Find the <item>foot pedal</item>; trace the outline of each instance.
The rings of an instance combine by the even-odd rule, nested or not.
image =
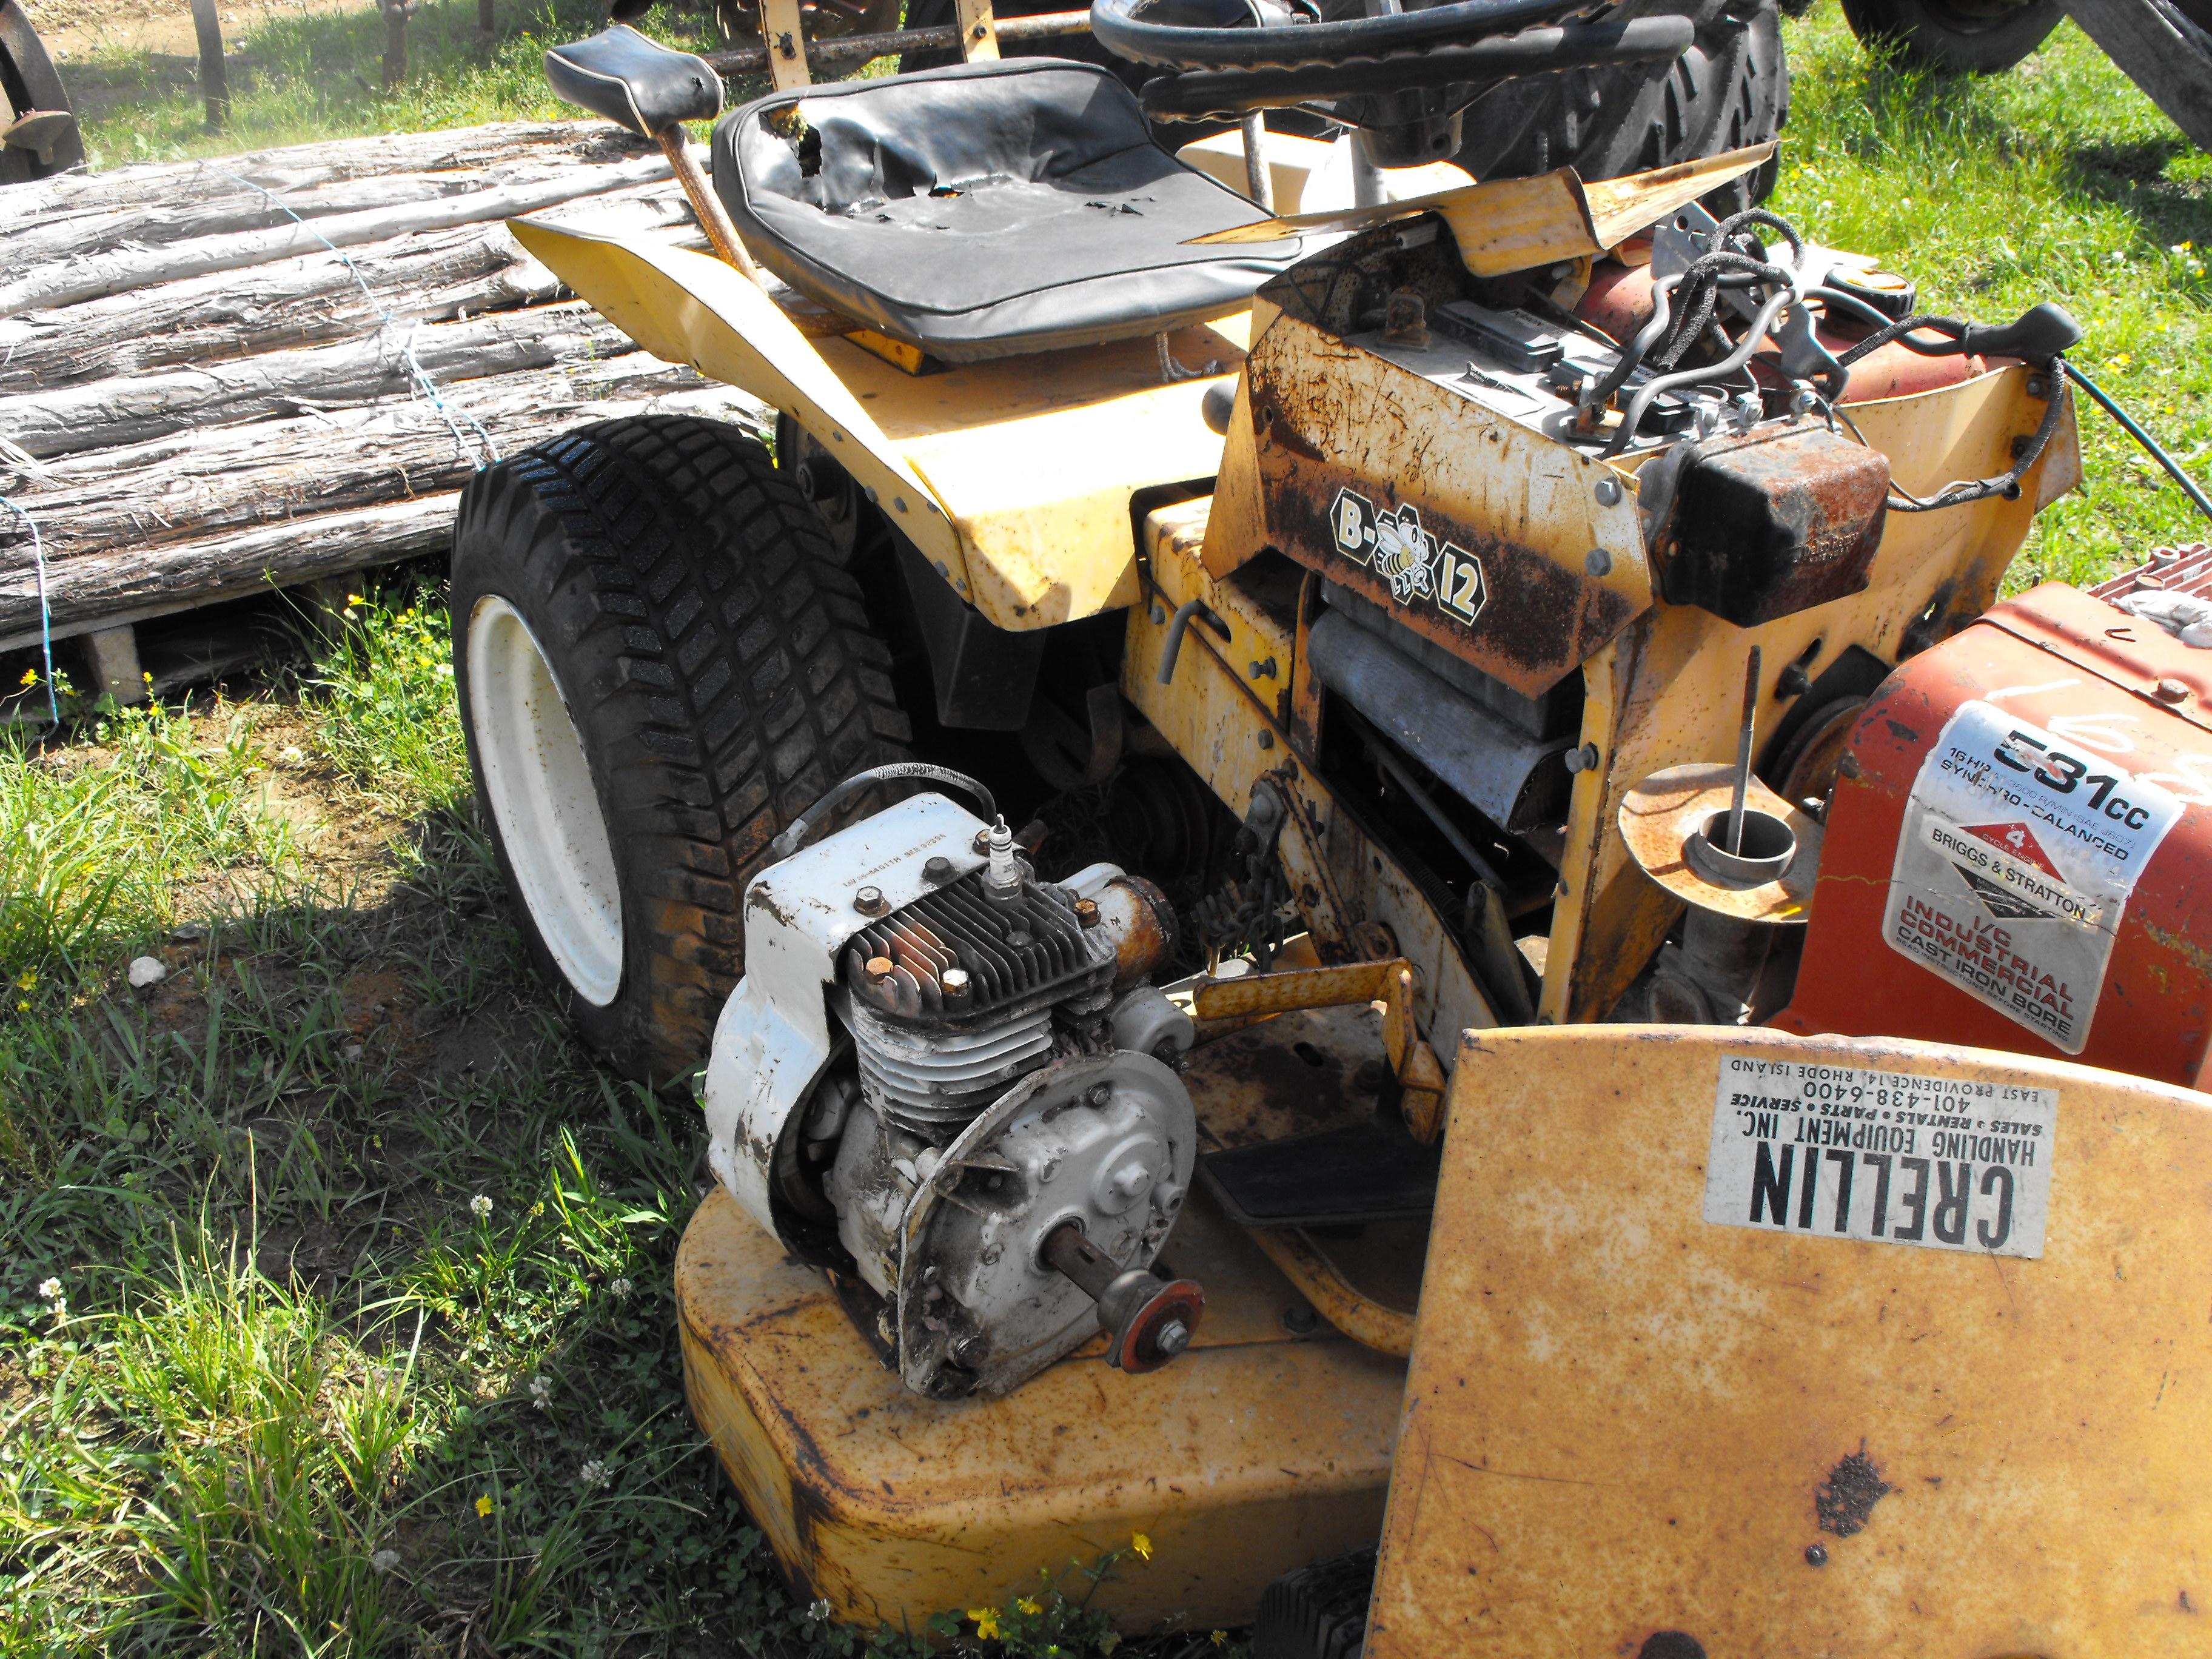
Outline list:
[[[1422,1146],[1394,1120],[1379,1117],[1358,1125],[1204,1154],[1197,1160],[1200,1175],[1230,1218],[1249,1229],[1352,1224],[1419,1217],[1432,1211],[1441,1154],[1438,1148]]]

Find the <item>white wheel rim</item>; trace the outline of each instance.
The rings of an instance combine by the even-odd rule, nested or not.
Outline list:
[[[541,937],[575,992],[595,1006],[612,1002],[623,975],[623,926],[614,855],[583,744],[546,655],[520,615],[505,599],[488,594],[477,601],[469,620],[466,643],[470,718],[493,816],[525,904]]]

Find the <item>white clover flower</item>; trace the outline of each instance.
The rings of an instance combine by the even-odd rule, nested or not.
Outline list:
[[[611,1483],[611,1472],[605,1463],[595,1458],[586,1462],[580,1468],[578,1478],[580,1484],[587,1487],[605,1488]]]
[[[618,1299],[625,1299],[631,1294],[633,1288],[631,1280],[626,1275],[614,1279],[608,1287],[611,1295]]]
[[[369,1558],[369,1563],[374,1571],[380,1575],[386,1575],[396,1570],[400,1564],[401,1559],[398,1551],[388,1547],[376,1550]]]
[[[550,1409],[551,1386],[548,1378],[542,1374],[532,1376],[529,1385],[529,1392],[535,1407],[542,1411]]]
[[[479,1220],[488,1219],[493,1212],[494,1205],[493,1200],[489,1195],[479,1194],[471,1198],[469,1204],[470,1212]]]
[[[39,1296],[44,1300],[52,1301],[62,1297],[62,1285],[57,1277],[49,1277],[40,1283],[37,1288]]]
[[[817,1625],[828,1621],[833,1615],[832,1605],[825,1599],[819,1599],[811,1603],[805,1612],[809,1620]]]

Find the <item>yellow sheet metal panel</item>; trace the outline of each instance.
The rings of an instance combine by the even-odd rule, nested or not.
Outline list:
[[[1169,353],[1178,373],[1201,371],[1195,378],[1168,380],[1155,337],[956,367],[910,377],[842,342],[828,343],[821,354],[948,507],[965,547],[969,588],[955,588],[1001,629],[1042,628],[1134,604],[1138,591],[1131,499],[1138,491],[1166,483],[1206,483],[1219,467],[1223,440],[1204,423],[1200,405],[1208,387],[1241,365],[1247,317],[1242,313],[1169,335]]]
[[[1771,1656],[1772,1659],[2142,1659],[2212,1652],[2212,1480],[2203,1471],[2212,1420],[2212,1097],[2066,1064],[1930,1044],[1703,1029],[1594,1027],[1471,1033],[1461,1057],[1367,1654],[1370,1659],[1490,1654],[1530,1659]],[[1802,1155],[1819,1155],[1824,1179],[1805,1204]]]
[[[1557,1023],[1601,1018],[1646,960],[1675,913],[1675,902],[1633,868],[1616,826],[1624,797],[1642,780],[1667,767],[1732,758],[1741,721],[1746,650],[1761,646],[1765,678],[1755,720],[1760,752],[1792,705],[1780,682],[1795,661],[1815,679],[1854,644],[1891,663],[1902,654],[1905,633],[1934,608],[1930,635],[1940,640],[1987,608],[2029,526],[2039,492],[2079,475],[2070,414],[2015,501],[1996,498],[1931,514],[1890,514],[1865,591],[1745,630],[1697,606],[1655,605],[1585,664],[1584,742],[1596,745],[1602,761],[1576,778],[1540,1015]],[[2012,438],[2034,431],[2045,405],[2027,393],[2031,370],[2016,365],[1938,392],[1851,405],[1850,415],[1869,444],[1896,459],[1898,483],[1922,495],[1951,479],[1990,476],[2010,465]]]
[[[1281,1316],[1297,1295],[1255,1247],[1195,1192],[1166,1250],[1174,1271],[1205,1283],[1209,1309],[1189,1352],[1161,1370],[1134,1377],[1108,1368],[1097,1343],[996,1401],[935,1402],[908,1392],[866,1347],[820,1272],[795,1263],[717,1189],[687,1228],[676,1268],[687,1387],[694,1413],[802,1598],[827,1598],[841,1620],[921,1626],[933,1612],[996,1604],[1037,1586],[1037,1572],[1126,1547],[1139,1530],[1154,1545],[1150,1564],[1127,1557],[1097,1599],[1132,1634],[1182,1622],[1200,1629],[1249,1622],[1264,1585],[1282,1571],[1371,1542],[1381,1520],[1405,1366],[1332,1333],[1291,1337]]]
[[[685,250],[608,238],[517,218],[507,226],[527,251],[647,350],[670,362],[689,364],[706,377],[742,387],[797,418],[880,502],[895,524],[931,559],[965,580],[964,555],[945,507],[811,343],[757,286],[724,262]],[[841,350],[862,356],[840,341]]]

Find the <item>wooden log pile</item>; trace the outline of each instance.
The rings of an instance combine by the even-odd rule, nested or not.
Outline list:
[[[704,246],[660,153],[601,124],[513,124],[308,145],[212,162],[144,166],[15,186],[0,194],[0,491],[38,526],[52,636],[106,639],[152,617],[439,551],[446,544],[459,490],[476,467],[586,421],[653,410],[691,410],[759,425],[766,413],[749,398],[640,351],[522,252],[502,222],[519,214]],[[17,650],[42,638],[38,571],[25,520],[0,511],[0,650]]]

